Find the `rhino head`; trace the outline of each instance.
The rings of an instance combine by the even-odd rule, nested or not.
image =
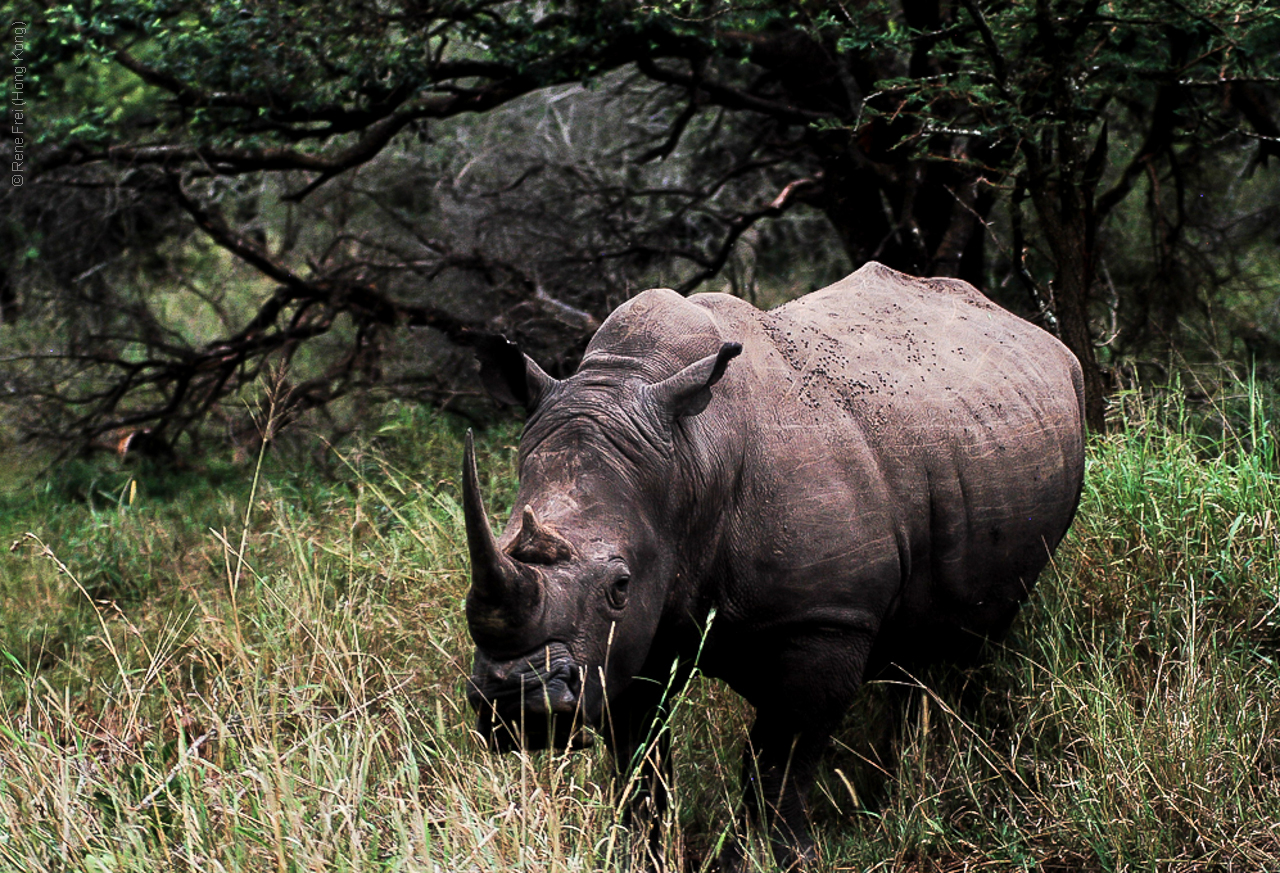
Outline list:
[[[677,570],[678,537],[672,526],[679,463],[675,432],[678,419],[700,413],[710,400],[711,390],[741,346],[730,342],[666,378],[653,380],[624,361],[596,362],[563,381],[552,378],[504,338],[496,338],[480,349],[483,380],[496,399],[523,404],[529,415],[520,444],[520,485],[511,518],[500,536],[491,530],[480,489],[471,437],[468,433],[463,474],[464,507],[472,577],[465,610],[476,650],[467,698],[478,714],[478,729],[494,749],[562,747],[579,739],[581,726],[603,727],[609,700],[624,690],[645,663]]]

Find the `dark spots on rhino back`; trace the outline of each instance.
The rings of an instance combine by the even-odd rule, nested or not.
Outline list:
[[[783,327],[779,322],[779,318],[773,313],[765,313],[760,321],[762,327],[784,360],[794,369],[799,369],[799,348],[789,327]]]
[[[885,276],[869,275],[867,283],[839,292],[840,298],[816,298],[807,306],[805,297],[758,317],[760,326],[781,362],[795,375],[787,396],[804,419],[819,420],[823,409],[837,408],[873,427],[876,407],[908,403],[900,417],[908,428],[928,427],[931,416],[949,415],[989,394],[985,362],[994,349],[1001,360],[1014,353],[1005,321],[989,322],[986,310],[1002,312],[964,281],[944,279],[915,281],[884,270]],[[1008,382],[1008,375],[995,368],[996,383]],[[999,417],[1000,409],[986,410],[986,417]],[[888,277],[890,288],[879,284]]]
[[[781,319],[768,312],[761,321],[762,327],[782,359],[797,375],[798,387],[793,399],[804,409],[814,414],[813,423],[823,423],[823,410],[834,404],[852,416],[865,412],[865,396],[881,391],[859,368],[858,361],[851,357],[851,347],[848,342],[813,325]],[[866,328],[855,324],[849,326],[849,332],[855,333]],[[840,324],[838,314],[831,313],[833,327]]]

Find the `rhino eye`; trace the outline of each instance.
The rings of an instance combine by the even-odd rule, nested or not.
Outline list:
[[[630,580],[629,572],[622,568],[610,582],[607,591],[607,595],[610,605],[616,609],[621,609],[626,605]]]

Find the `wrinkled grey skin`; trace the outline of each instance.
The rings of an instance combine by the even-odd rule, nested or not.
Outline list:
[[[529,413],[519,451],[520,486],[511,521],[497,538],[489,532],[468,447],[464,480],[474,579],[466,610],[477,649],[469,697],[493,746],[566,744],[582,722],[599,730],[622,771],[628,768],[674,680],[678,689],[701,645],[700,670],[723,679],[757,709],[744,774],[747,816],[763,809],[785,865],[810,849],[805,801],[820,754],[865,676],[891,662],[911,664],[971,655],[983,639],[1003,634],[1074,517],[1083,477],[1082,378],[1076,359],[1057,339],[995,306],[965,282],[914,279],[872,262],[840,282],[766,313],[727,295],[648,290],[617,309],[600,327],[575,375],[557,382],[501,339],[481,351],[482,374],[495,397],[524,404]],[[662,808],[661,778],[652,770],[641,802]],[[739,857],[731,847],[722,864],[734,868]]]

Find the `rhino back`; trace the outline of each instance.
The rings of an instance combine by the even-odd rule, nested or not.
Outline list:
[[[1075,358],[1055,338],[993,304],[965,282],[915,279],[873,263],[833,285],[765,314],[724,295],[697,295],[690,302],[711,314],[725,338],[744,342],[743,360],[730,367],[714,418],[701,422],[703,437],[739,454],[740,473],[727,510],[725,590],[718,592],[730,619],[750,627],[826,624],[870,628],[884,658],[926,660],[970,637],[1002,633],[1070,522],[1079,496],[1083,467],[1081,376]]]

